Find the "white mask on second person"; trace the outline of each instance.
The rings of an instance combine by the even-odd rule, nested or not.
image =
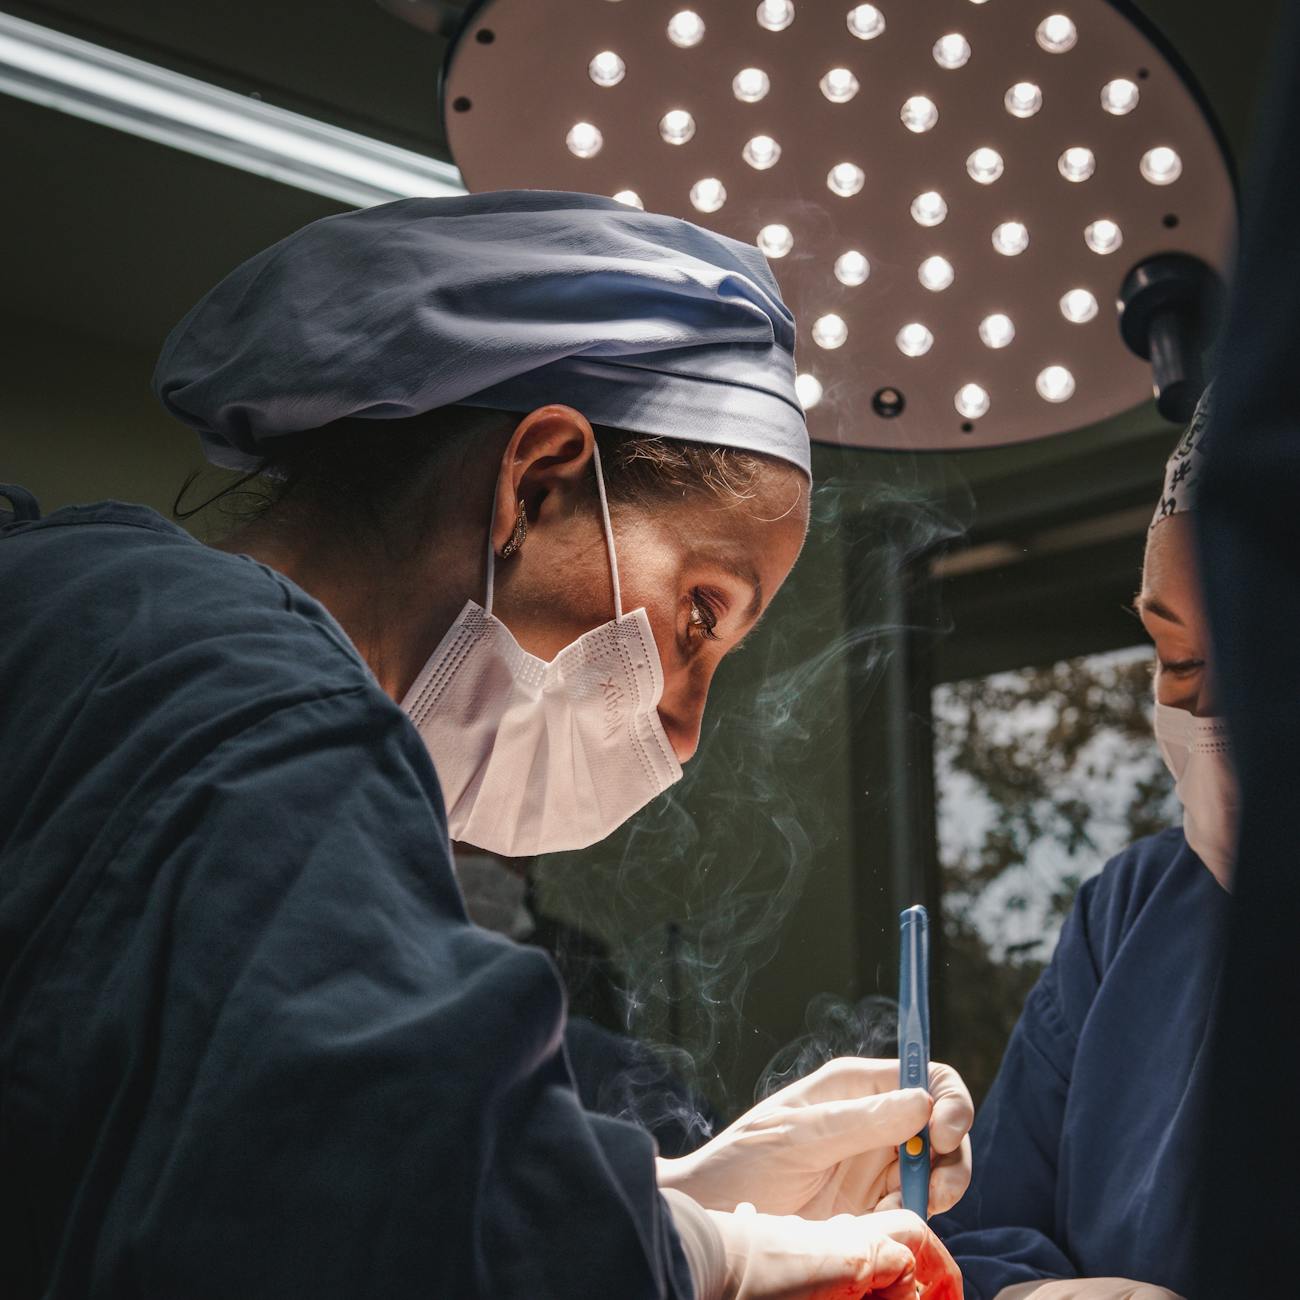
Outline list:
[[[445,801],[451,838],[511,858],[581,848],[603,839],[681,777],[681,768],[656,710],[664,688],[661,663],[645,609],[623,614],[615,550],[598,451],[593,456],[614,592],[614,618],[579,637],[548,662],[527,653],[492,611],[495,556],[489,531],[485,606],[469,600],[401,702],[432,755]]]
[[[1157,703],[1155,707],[1154,732],[1164,761],[1175,780],[1175,790],[1184,811],[1184,833],[1190,847],[1225,889],[1230,889],[1235,858],[1239,803],[1238,788],[1231,762],[1231,753],[1226,721],[1218,717],[1197,717],[1188,711]]]

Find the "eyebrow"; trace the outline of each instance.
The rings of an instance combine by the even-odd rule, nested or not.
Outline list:
[[[735,561],[719,557],[716,563],[737,578],[749,584],[751,588],[751,601],[745,612],[746,620],[750,622],[756,621],[762,608],[762,587],[759,575],[753,564],[747,561]]]
[[[1155,598],[1139,594],[1136,598],[1134,603],[1140,612],[1147,612],[1161,619],[1183,626],[1185,621],[1165,604]]]

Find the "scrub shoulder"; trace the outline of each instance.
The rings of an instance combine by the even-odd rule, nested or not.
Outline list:
[[[120,598],[152,585],[156,599],[149,601],[151,628],[158,633],[205,625],[235,633],[273,609],[296,616],[280,622],[277,629],[285,638],[299,632],[326,653],[311,656],[311,665],[318,668],[330,662],[353,684],[368,677],[368,669],[337,623],[322,605],[279,573],[243,555],[234,555],[208,547],[150,507],[116,501],[65,507],[38,520],[15,523],[0,530],[0,538],[16,543],[13,551],[0,552],[0,563],[8,560],[17,582],[25,572],[43,573],[52,583],[47,592],[52,600],[65,590],[64,583],[92,561],[99,576],[95,594]],[[166,595],[175,602],[169,608],[160,602]],[[166,616],[172,615],[175,627],[169,629]]]
[[[309,1294],[319,1297],[689,1295],[690,1278],[655,1191],[651,1139],[637,1129],[582,1112],[562,1050],[563,991],[547,957],[469,925],[452,874],[436,774],[422,742],[320,605],[268,569],[202,546],[149,510],[107,503],[8,528],[0,536],[0,581],[13,631],[0,644],[0,1072],[6,1092],[0,1128],[7,1177],[30,1191],[25,1214],[0,1221],[0,1295],[185,1295],[188,1300]],[[584,1250],[574,1250],[573,1207],[582,1207]]]
[[[1068,950],[1071,939],[1086,946],[1099,974],[1110,965],[1126,935],[1135,927],[1158,894],[1170,889],[1188,889],[1212,895],[1218,888],[1210,875],[1188,847],[1181,827],[1171,827],[1138,840],[1108,861],[1102,871],[1081,884],[1067,929],[1078,933],[1064,935]]]
[[[61,509],[40,520],[13,525],[0,532],[0,587],[5,591],[17,632],[0,647],[0,677],[10,698],[19,699],[25,733],[40,736],[43,706],[56,686],[65,704],[85,694],[100,724],[119,737],[148,735],[159,748],[187,738],[208,746],[276,712],[330,694],[351,696],[356,713],[381,712],[396,720],[401,713],[380,688],[341,627],[320,603],[279,573],[249,558],[210,548],[148,507],[110,501]],[[412,733],[409,747],[432,785],[437,786],[426,752]]]
[[[328,779],[327,746],[349,747],[378,770],[399,763],[420,815],[407,814],[408,831],[426,838],[431,859],[446,859],[445,828],[437,779],[423,745],[393,702],[382,692],[339,626],[318,602],[277,573],[249,559],[208,548],[146,507],[108,502],[66,509],[0,532],[0,590],[4,590],[11,631],[0,642],[0,751],[7,757],[0,783],[0,861],[5,861],[5,828],[22,829],[32,844],[46,844],[55,826],[64,833],[44,861],[38,879],[93,875],[123,853],[164,853],[148,847],[148,820],[167,801],[197,787],[210,793],[224,770],[242,771],[258,795],[275,789],[289,814],[305,789]],[[203,835],[202,809],[194,808],[190,830]],[[265,752],[264,767],[254,769],[254,755]]]

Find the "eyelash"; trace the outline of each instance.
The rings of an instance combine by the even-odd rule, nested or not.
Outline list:
[[[716,630],[718,619],[717,613],[698,587],[690,592],[691,600],[690,612],[688,616],[688,625],[704,638],[710,640],[719,640]]]
[[[1169,662],[1161,661],[1160,667],[1164,671],[1180,675],[1189,673],[1198,670],[1204,666],[1203,661],[1195,660],[1187,660],[1176,662]]]

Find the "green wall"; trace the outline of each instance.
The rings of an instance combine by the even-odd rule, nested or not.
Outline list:
[[[0,347],[6,376],[0,401],[0,480],[21,483],[36,494],[45,512],[70,504],[112,498],[144,502],[167,514],[187,473],[203,464],[194,434],[166,416],[150,391],[149,382],[154,358],[30,321],[1,320]]]

